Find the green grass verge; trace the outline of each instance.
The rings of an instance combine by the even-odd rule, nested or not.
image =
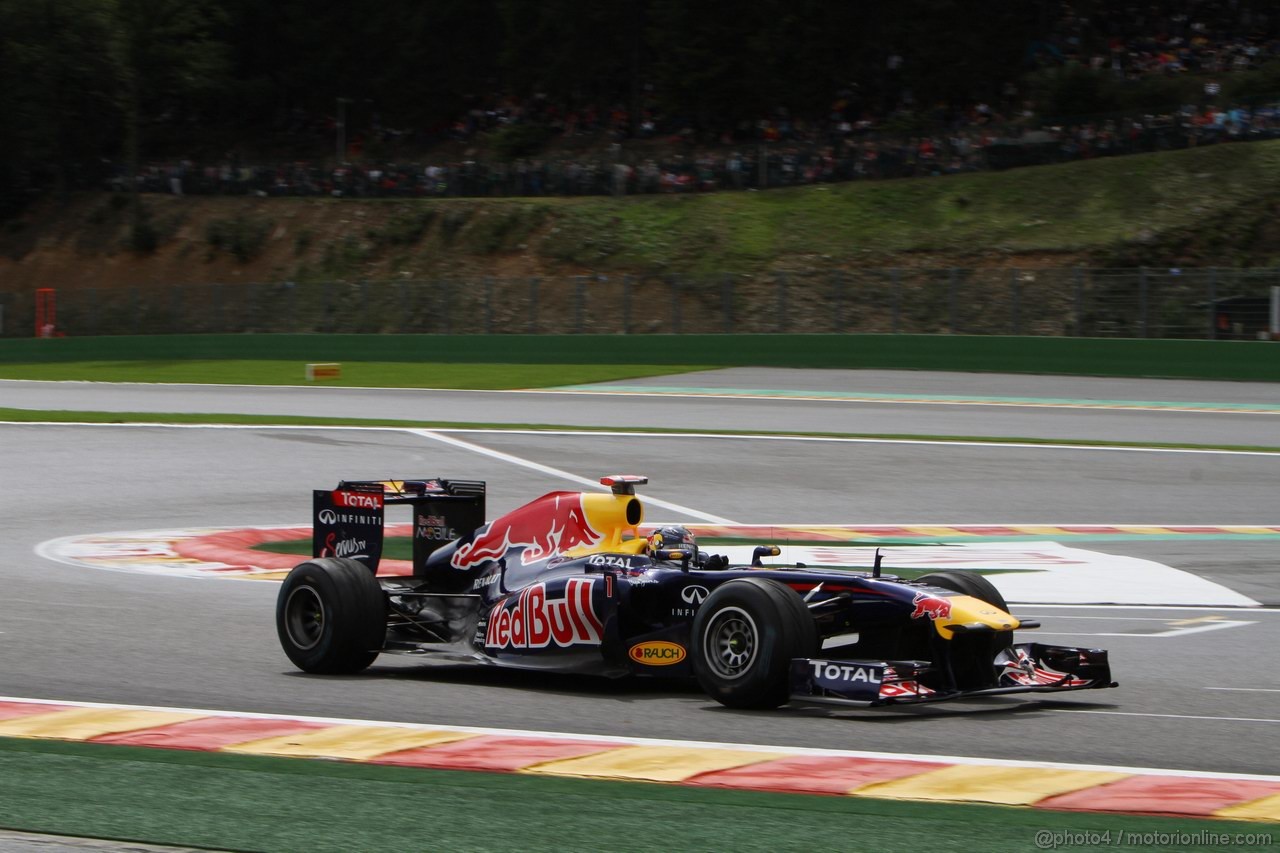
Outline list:
[[[64,423],[118,423],[227,424],[273,426],[347,426],[432,429],[472,429],[607,432],[627,432],[640,435],[677,433],[693,435],[784,436],[875,440],[1019,444],[1047,446],[1160,448],[1280,453],[1280,446],[1083,440],[1075,439],[887,433],[850,433],[807,431],[788,431],[677,429],[666,427],[607,427],[560,424],[484,423],[345,418],[214,413],[85,412],[61,410],[35,410],[0,407],[0,422],[22,423],[41,422]]]
[[[277,360],[198,360],[82,361],[59,363],[0,363],[1,379],[260,385],[294,385],[470,389],[513,389],[600,382],[686,372],[707,368],[696,366],[596,364],[476,364],[430,362],[420,363],[343,361],[341,378],[307,383],[304,362]]]
[[[646,371],[651,375],[683,371],[693,366],[769,366],[773,367],[1013,372],[1018,373],[1280,381],[1280,348],[1263,341],[1236,341],[925,334],[800,334],[483,335],[367,334],[213,334],[0,339],[0,366],[82,362],[275,361],[293,364],[284,381],[296,383],[306,362],[428,364],[448,360],[429,381],[436,385],[459,364],[550,365],[548,382],[570,384],[575,373],[554,366],[586,365],[595,370]],[[500,385],[513,386],[506,368],[498,367]],[[398,368],[400,375],[418,376],[420,368]]]
[[[1085,162],[929,179],[873,181],[752,193],[719,193],[696,197],[634,198],[622,204],[610,199],[584,199],[556,206],[551,213],[556,230],[537,245],[542,254],[591,268],[656,269],[717,274],[777,268],[796,258],[822,258],[825,265],[889,263],[902,253],[930,253],[951,263],[975,252],[1049,253],[1097,251],[1177,233],[1232,215],[1250,222],[1260,201],[1280,192],[1280,141],[1101,159]]]
[[[784,850],[897,850],[924,844],[936,851],[1031,850],[1038,832],[1235,833],[1265,831],[1268,826],[1238,822],[1064,813],[1027,809],[705,789],[693,787],[402,768],[327,761],[269,758],[53,741],[0,739],[0,825],[15,830],[239,850],[351,851],[356,850]],[[1184,843],[1143,849],[1200,849]]]

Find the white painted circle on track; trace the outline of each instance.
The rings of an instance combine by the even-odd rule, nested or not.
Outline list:
[[[886,575],[901,571],[983,570],[988,573],[1009,602],[1025,604],[1188,605],[1192,606],[1257,607],[1258,602],[1216,583],[1155,561],[1086,550],[1047,540],[1027,542],[963,542],[909,546],[881,545]],[[185,556],[178,551],[181,541],[222,533],[299,529],[295,526],[253,528],[195,528],[113,532],[64,537],[43,542],[34,549],[39,557],[68,565],[105,570],[174,577],[277,580],[282,574],[281,567],[254,565],[252,551],[242,551],[237,562],[213,562]],[[781,555],[770,562],[778,567],[800,563],[817,568],[845,568],[865,570],[874,560],[875,547],[832,544],[781,545]],[[706,550],[726,555],[732,563],[747,564],[752,560],[753,545],[710,546]]]
[[[234,531],[245,528],[182,528],[141,531],[110,532],[70,536],[45,541],[35,547],[36,556],[66,565],[110,571],[171,577],[240,579],[280,571],[242,563],[224,563],[199,560],[183,556],[175,549],[178,542],[203,536]],[[253,528],[262,530],[283,529],[279,528]]]

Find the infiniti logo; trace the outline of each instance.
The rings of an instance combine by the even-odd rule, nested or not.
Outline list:
[[[319,512],[318,517],[319,521],[324,524],[329,525],[335,524],[337,520],[336,513],[330,509],[324,509]]]
[[[707,589],[699,585],[688,585],[682,590],[681,595],[682,600],[689,604],[701,604],[709,594]]]

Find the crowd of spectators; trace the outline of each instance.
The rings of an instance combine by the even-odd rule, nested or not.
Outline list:
[[[1252,70],[1280,56],[1280,11],[1273,3],[1244,0],[1186,0],[1173,4],[1090,2],[1068,0],[1060,5],[1058,18],[1045,38],[1030,45],[1032,60],[1042,64],[1082,63],[1096,70],[1108,70],[1116,76],[1132,79],[1147,75],[1195,72],[1218,74]]]
[[[761,189],[855,180],[933,176],[1280,137],[1279,101],[1262,105],[1200,108],[1191,105],[1167,114],[1110,118],[1067,126],[1038,127],[962,124],[935,134],[899,135],[854,130],[836,139],[797,136],[750,144],[689,148],[674,146],[658,150],[614,144],[596,153],[557,157],[529,157],[507,162],[462,158],[438,161],[327,164],[303,161],[267,165],[238,162],[200,163],[187,160],[148,164],[134,177],[142,191],[181,194],[254,194],[262,196],[402,197],[452,197],[651,194]],[[127,190],[130,181],[124,168],[114,164],[106,180],[112,189]]]
[[[1034,105],[1023,101],[1013,81],[996,101],[922,108],[906,89],[892,97],[893,113],[877,115],[855,86],[836,92],[824,115],[798,116],[781,106],[754,121],[712,130],[661,112],[653,88],[644,88],[634,111],[621,104],[564,103],[538,91],[521,98],[505,92],[472,98],[454,122],[425,132],[389,127],[375,113],[349,141],[347,162],[245,163],[231,157],[213,164],[182,161],[149,164],[132,178],[146,192],[280,196],[518,196],[683,193],[730,189],[749,190],[851,180],[942,175],[1257,139],[1280,138],[1280,103],[1219,105],[1217,75],[1254,69],[1280,55],[1280,11],[1256,0],[1186,0],[1158,5],[1062,0],[1048,18],[1047,35],[1029,45],[1028,57],[1034,65],[1079,64],[1129,80],[1151,74],[1194,72],[1206,76],[1202,102],[1169,113],[1112,117],[1047,127],[1034,123]],[[552,152],[587,151],[507,158],[479,154],[505,131],[539,128]],[[290,136],[334,137],[334,119],[295,112],[282,130]],[[131,177],[114,165],[106,179],[113,189],[127,188]],[[381,153],[394,150],[452,151],[438,156],[394,157]],[[887,67],[898,70],[904,58],[892,53]]]

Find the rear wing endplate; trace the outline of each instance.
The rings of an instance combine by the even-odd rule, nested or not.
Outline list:
[[[343,557],[360,561],[375,572],[382,555],[386,506],[408,505],[412,510],[414,574],[420,574],[429,555],[442,546],[472,532],[484,523],[486,484],[482,481],[419,478],[391,480],[343,480],[332,490],[313,490],[313,525],[312,556],[317,557]]]

